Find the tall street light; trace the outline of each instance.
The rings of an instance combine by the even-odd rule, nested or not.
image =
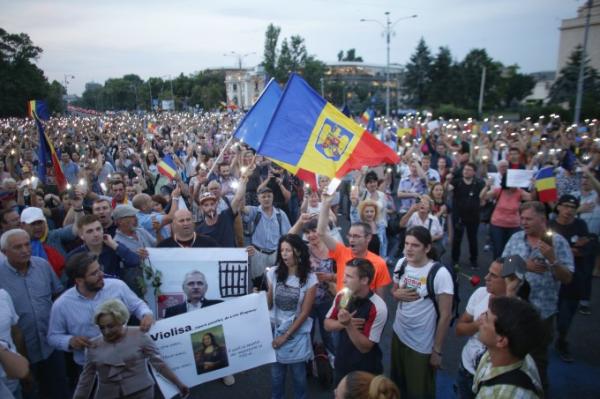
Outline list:
[[[233,56],[237,57],[238,61],[238,69],[242,70],[242,62],[245,57],[256,54],[256,52],[251,52],[243,54],[238,53],[234,51],[231,51],[231,52],[223,54],[223,56]]]
[[[374,22],[380,25],[383,29],[383,34],[386,39],[386,117],[389,117],[390,111],[390,83],[389,79],[390,59],[390,38],[394,33],[393,29],[396,24],[401,21],[414,18],[418,18],[416,14],[408,16],[402,17],[398,19],[392,23],[390,20],[390,12],[386,10],[385,14],[386,18],[385,24],[379,20],[369,19],[361,19],[360,22]]]

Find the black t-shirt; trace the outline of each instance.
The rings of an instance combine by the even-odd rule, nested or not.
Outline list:
[[[180,241],[178,242],[174,240],[173,236],[163,240],[156,246],[159,248],[166,248],[189,247],[195,248],[214,247],[218,247],[219,245],[215,239],[206,235],[200,234],[196,234],[195,239],[191,240],[187,242]]]
[[[211,226],[207,225],[205,221],[199,224],[196,229],[196,232],[202,235],[210,236],[217,242],[219,247],[236,247],[234,229],[234,220],[235,216],[231,208],[227,208],[218,215],[217,223]]]
[[[569,284],[561,284],[559,296],[575,300],[582,299],[581,296],[585,282],[584,273],[585,262],[589,260],[584,256],[574,256],[575,271]],[[589,236],[589,234],[586,223],[580,219],[575,219],[572,224],[566,225],[559,224],[556,220],[552,220],[549,225],[552,230],[561,235],[567,240],[572,249],[577,239]],[[582,247],[581,255],[585,255],[587,247]]]
[[[461,177],[453,180],[452,184],[454,188],[453,201],[453,216],[467,222],[475,222],[479,221],[480,201],[479,195],[484,186],[484,184],[482,180],[474,178],[470,184],[465,183],[464,179]]]

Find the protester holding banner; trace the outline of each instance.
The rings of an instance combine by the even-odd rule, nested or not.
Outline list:
[[[177,387],[182,396],[189,395],[189,388],[184,384],[178,378],[162,360],[156,346],[149,336],[136,327],[125,326],[130,316],[126,306],[118,299],[112,299],[101,304],[95,312],[93,320],[103,335],[90,339],[90,343],[86,351],[86,361],[74,394],[73,399],[89,399],[96,377],[98,378],[98,386],[95,397],[100,398],[115,397],[133,399],[154,399],[154,382],[149,372],[148,363],[157,371]]]
[[[267,271],[268,291],[267,295],[274,332],[272,346],[276,350],[277,362],[272,365],[272,399],[283,399],[285,387],[286,374],[289,366],[293,378],[294,398],[299,399],[306,399],[306,361],[312,358],[313,354],[310,336],[313,320],[309,317],[314,303],[317,287],[317,277],[311,270],[308,248],[299,236],[292,234],[285,234],[279,240],[276,259],[276,265]]]

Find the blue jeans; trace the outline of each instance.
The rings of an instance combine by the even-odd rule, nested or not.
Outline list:
[[[498,258],[502,255],[504,248],[507,243],[512,235],[520,230],[520,228],[506,228],[497,226],[490,224],[489,228],[489,232],[492,244],[492,248],[493,256],[494,260]]]
[[[472,390],[474,376],[464,369],[461,359],[460,362],[459,368],[456,381],[457,392],[456,393],[458,399],[473,399],[475,396]]]
[[[323,344],[327,350],[330,354],[335,354],[335,348],[331,332],[326,331],[324,327],[324,323],[325,317],[332,304],[332,301],[328,301],[321,303],[315,303],[313,306],[312,311],[310,316],[314,319],[315,323],[313,325],[313,336],[318,323],[320,334]]]
[[[306,362],[302,362],[290,364],[284,364],[276,362],[271,365],[272,383],[272,399],[283,399],[285,396],[285,385],[287,369],[289,367],[292,373],[294,396],[295,399],[306,399],[307,395],[306,390],[307,383],[306,372]]]

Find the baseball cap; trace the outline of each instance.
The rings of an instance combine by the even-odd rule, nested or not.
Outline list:
[[[37,221],[46,221],[46,219],[41,208],[33,207],[29,207],[24,209],[21,215],[20,219],[22,223],[31,224]]]
[[[521,256],[517,255],[512,255],[505,258],[504,259],[502,271],[501,275],[503,278],[509,276],[514,275],[522,281],[527,270],[526,268],[526,264],[524,260]]]
[[[129,205],[118,205],[113,211],[112,215],[114,220],[116,220],[127,217],[136,216],[138,212],[135,208]]]
[[[558,201],[558,205],[569,204],[569,205],[573,205],[575,207],[579,207],[580,203],[579,199],[578,198],[574,196],[569,194],[565,194],[560,197]]]
[[[273,192],[272,189],[266,186],[265,186],[261,188],[257,191],[257,194],[260,194],[268,192],[271,193]]]
[[[201,204],[206,200],[211,200],[216,201],[216,197],[212,192],[208,191],[203,193],[202,193],[199,198],[199,203]]]

